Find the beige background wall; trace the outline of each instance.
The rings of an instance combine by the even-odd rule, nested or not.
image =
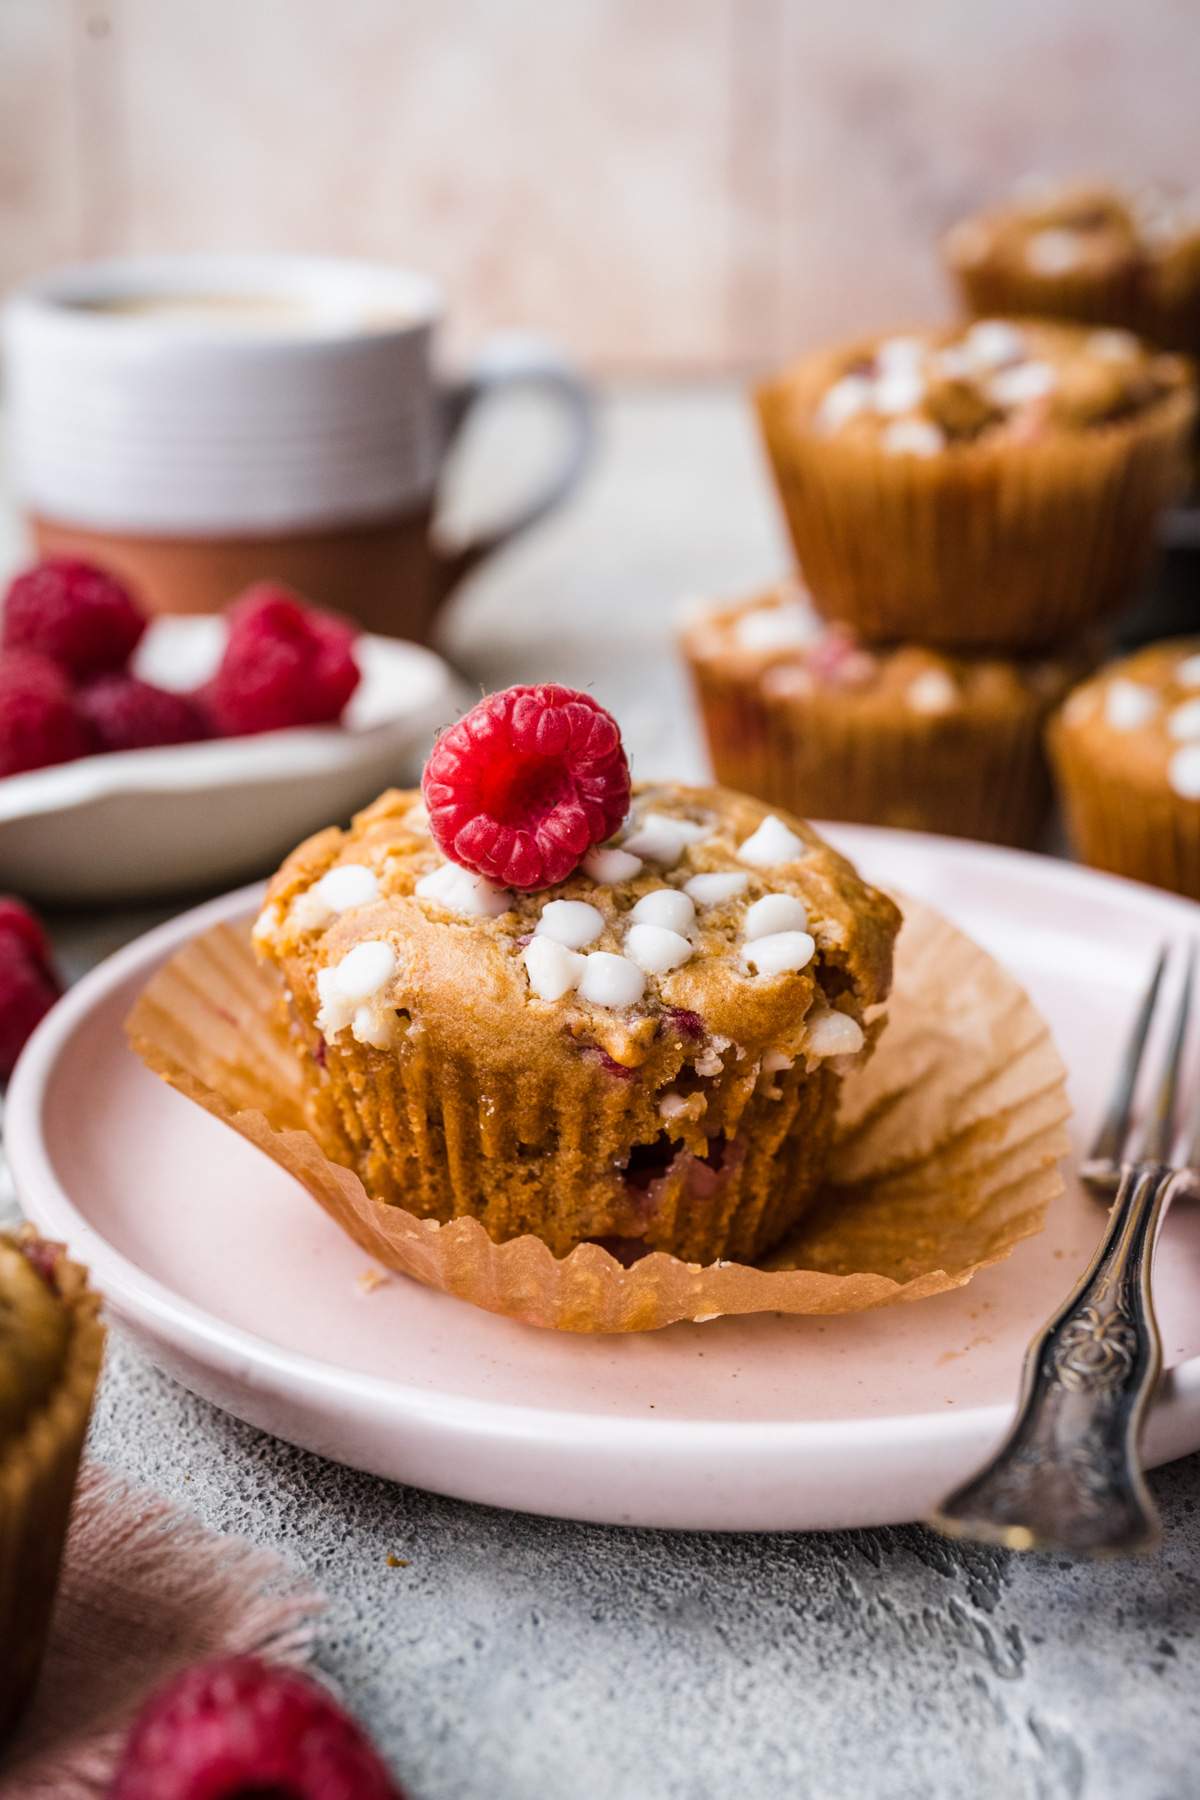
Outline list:
[[[257,247],[341,251],[411,262],[437,273],[455,297],[458,342],[495,323],[549,328],[597,369],[673,374],[748,366],[825,336],[946,308],[931,243],[948,220],[1030,169],[1124,171],[1200,180],[1196,101],[1200,61],[1200,0],[107,0],[0,0],[0,283],[77,254],[128,249]]]

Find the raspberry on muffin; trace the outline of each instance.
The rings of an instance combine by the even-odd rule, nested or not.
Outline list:
[[[356,1169],[369,1195],[438,1221],[474,1215],[497,1242],[532,1232],[563,1256],[581,1242],[619,1240],[700,1262],[754,1255],[780,1239],[818,1191],[843,1070],[866,1049],[872,1008],[887,995],[898,913],[807,827],[736,793],[670,785],[637,790],[619,842],[572,848],[570,867],[540,889],[506,886],[444,857],[419,794],[390,792],[356,818],[349,832],[325,831],[293,853],[272,883],[254,935],[257,949],[282,971],[304,1060],[310,1127],[328,1155]],[[549,817],[562,791],[552,782],[542,799]],[[494,729],[494,706],[476,722],[485,735]]]

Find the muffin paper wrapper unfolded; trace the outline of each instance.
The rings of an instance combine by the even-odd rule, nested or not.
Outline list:
[[[1064,1188],[1058,1164],[1068,1148],[1065,1072],[1046,1025],[1016,981],[976,944],[923,904],[901,898],[905,919],[897,944],[894,986],[877,1051],[843,1085],[836,1141],[825,1187],[792,1235],[755,1266],[723,1261],[704,1268],[655,1251],[626,1269],[600,1245],[584,1244],[560,1260],[533,1235],[495,1244],[473,1217],[440,1224],[370,1198],[353,1170],[329,1159],[306,1126],[301,1062],[287,1032],[278,975],[254,958],[246,923],[217,926],[185,947],[147,986],[126,1024],[131,1044],[151,1069],[288,1170],[362,1249],[378,1262],[493,1312],[534,1325],[578,1331],[634,1331],[727,1314],[849,1312],[919,1299],[960,1286],[1043,1227],[1047,1206]]]

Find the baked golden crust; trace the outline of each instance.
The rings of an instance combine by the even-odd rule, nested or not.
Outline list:
[[[918,645],[867,646],[841,626],[825,627],[797,599],[792,584],[782,584],[734,604],[717,607],[690,623],[680,638],[703,713],[713,766],[720,781],[809,816],[936,832],[1028,847],[1037,845],[1048,814],[1052,790],[1042,744],[1043,726],[1051,711],[1097,659],[1085,649],[1036,660],[959,656]]]
[[[1156,643],[1110,665],[1072,693],[1049,727],[1049,743],[1070,835],[1080,857],[1090,864],[1200,899],[1200,636]]]
[[[473,1212],[498,1240],[531,1229],[563,1254],[584,1238],[630,1237],[699,1260],[755,1250],[786,1229],[814,1191],[835,1106],[840,1056],[818,1051],[816,1020],[838,1012],[850,1037],[887,993],[898,914],[890,900],[861,882],[849,864],[798,819],[781,821],[801,847],[791,859],[767,868],[749,865],[736,854],[770,814],[763,804],[725,790],[663,786],[635,789],[634,827],[651,815],[691,825],[696,835],[668,865],[647,862],[628,878],[599,883],[579,869],[567,881],[535,894],[512,894],[500,916],[464,918],[414,889],[445,861],[428,835],[418,793],[390,792],[357,817],[349,833],[322,832],[292,854],[270,886],[255,942],[283,971],[297,1029],[309,1049],[310,1103],[315,1135],[356,1168],[371,1194],[442,1219]],[[629,914],[643,896],[721,871],[745,878],[743,894],[698,909],[687,961],[663,974],[647,974],[642,997],[622,1005],[600,1005],[573,991],[548,1001],[533,991],[524,956],[547,904],[581,900],[602,914],[603,928],[588,947],[617,959],[628,948]],[[319,978],[361,944],[382,942],[394,950],[395,970],[384,995],[391,1023],[382,1048],[345,1028],[323,1033]],[[768,892],[802,901],[815,947],[807,966],[772,975],[750,972],[739,930],[749,904]],[[364,863],[378,875],[379,897],[313,929],[305,896],[331,867]],[[720,1176],[719,1195],[698,1169]]]
[[[1166,348],[1200,354],[1200,213],[1195,202],[1158,190],[1133,191],[1106,184],[1072,183],[989,209],[961,221],[947,235],[943,247],[946,262],[958,280],[969,309],[978,316],[1013,313],[1087,320],[1135,331]]]
[[[1030,652],[1071,639],[1129,599],[1149,563],[1160,511],[1184,488],[1195,401],[1190,368],[1181,358],[1152,357],[1134,340],[1117,339],[1115,358],[1085,347],[1097,334],[1066,325],[986,319],[973,328],[981,369],[971,380],[984,400],[1006,395],[1004,403],[953,423],[938,399],[947,386],[964,386],[965,376],[944,377],[944,359],[971,361],[967,335],[931,331],[859,340],[807,357],[758,390],[760,421],[802,574],[822,613],[877,641],[919,641],[942,648]],[[997,361],[1007,343],[1024,345],[1017,360]]]

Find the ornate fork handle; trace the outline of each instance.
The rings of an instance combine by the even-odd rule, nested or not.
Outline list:
[[[944,1501],[930,1521],[946,1532],[1005,1544],[1012,1548],[1102,1557],[1152,1551],[1162,1538],[1158,1515],[1142,1474],[1138,1450],[1144,1415],[1161,1373],[1161,1348],[1150,1292],[1150,1268],[1158,1222],[1174,1180],[1188,1177],[1157,1162],[1125,1164],[1104,1240],[1073,1294],[1029,1346],[1016,1418],[1004,1445],[982,1472]]]

